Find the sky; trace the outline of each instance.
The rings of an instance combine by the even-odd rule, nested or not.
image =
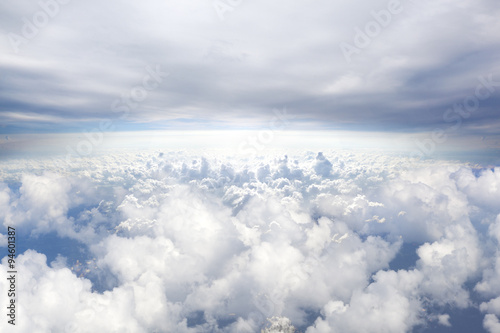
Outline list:
[[[499,147],[500,67],[497,56],[500,46],[498,17],[500,9],[497,1],[327,1],[311,3],[303,1],[227,1],[131,1],[107,2],[50,0],[20,3],[13,0],[2,1],[0,16],[0,64],[2,75],[0,82],[0,131],[5,134],[26,133],[80,132],[97,126],[101,120],[114,119],[117,130],[210,129],[259,129],[270,121],[273,109],[285,108],[295,117],[292,122],[294,130],[313,130],[317,129],[419,133],[451,128],[449,136],[484,137],[484,146]]]
[[[1,311],[0,332],[141,332],[219,333],[282,332],[277,326],[293,326],[303,333],[361,332],[366,333],[420,333],[473,332],[500,333],[500,34],[500,2],[492,0],[285,1],[207,0],[89,1],[63,0],[18,1],[5,0],[0,3],[0,287],[0,310],[15,302],[15,327]],[[16,296],[9,296],[9,246],[12,227],[16,230]]]

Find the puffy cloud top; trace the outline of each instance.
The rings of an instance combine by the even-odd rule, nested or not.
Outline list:
[[[2,162],[4,184],[0,184],[0,201],[3,225],[15,227],[21,240],[34,246],[18,256],[18,280],[19,332],[103,332],[255,332],[268,324],[266,318],[276,317],[270,326],[296,327],[307,332],[409,332],[418,325],[454,325],[453,310],[477,306],[484,314],[484,329],[496,333],[499,318],[500,258],[496,249],[500,240],[500,205],[495,205],[495,193],[500,186],[497,168],[478,171],[468,165],[449,162],[413,162],[409,168],[400,169],[401,158],[381,154],[326,151],[322,153],[309,152],[281,157],[261,157],[242,159],[195,155],[182,152],[115,153],[82,160],[68,169],[58,160],[31,160],[28,168],[18,171],[25,160]],[[78,257],[64,252],[55,260],[50,262],[34,240],[50,233],[85,244],[88,254]],[[411,244],[414,248],[413,258],[397,269],[392,264]],[[7,283],[1,281],[0,293],[6,295]],[[7,246],[5,231],[0,238],[0,246]],[[5,256],[0,274],[7,275]],[[0,328],[8,329],[7,323],[2,320]],[[7,306],[3,296],[0,306]]]

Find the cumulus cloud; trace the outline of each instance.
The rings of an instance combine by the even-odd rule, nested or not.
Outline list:
[[[450,323],[450,316],[447,314],[441,314],[443,315],[438,315],[438,320],[439,324],[447,327],[451,327],[452,325]]]
[[[499,241],[500,210],[493,197],[498,184],[497,169],[477,171],[463,163],[423,162],[403,171],[397,167],[402,161],[399,157],[369,153],[323,151],[246,159],[175,152],[143,152],[135,153],[114,153],[87,159],[64,170],[59,163],[31,159],[29,172],[19,172],[14,160],[2,163],[4,174],[0,188],[3,226],[14,226],[29,246],[31,240],[53,232],[80,241],[86,248],[86,257],[77,263],[70,253],[63,253],[50,263],[36,244],[18,257],[19,283],[19,328],[20,332],[43,331],[80,332],[94,331],[169,332],[256,332],[268,325],[267,318],[275,317],[306,332],[410,332],[413,328],[434,322],[446,326],[453,325],[453,310],[478,306],[484,315],[484,327],[491,332],[497,331],[499,311],[499,256],[496,247]],[[392,263],[410,243],[415,247],[414,259],[393,270]],[[477,196],[487,183],[489,191],[481,201]],[[0,293],[5,294],[6,284],[2,280]],[[4,231],[1,246],[7,245]],[[1,271],[6,274],[5,257]]]
[[[69,178],[50,172],[44,172],[40,175],[32,174],[22,174],[19,179],[22,184],[16,194],[3,184],[4,188],[0,195],[1,204],[3,204],[3,225],[19,228],[23,234],[35,235],[51,232],[56,232],[61,236],[71,237],[77,239],[92,237],[94,231],[87,226],[81,228],[76,225],[74,219],[68,216],[69,209],[84,204],[94,204],[95,200],[91,199],[92,189],[88,183],[77,178]]]
[[[365,290],[356,290],[347,305],[340,301],[331,301],[325,305],[324,310],[325,320],[319,318],[312,328],[307,329],[307,333],[320,332],[342,332],[346,331],[367,332],[407,332],[420,320],[418,316],[421,305],[418,299],[418,286],[423,275],[417,271],[409,271],[389,272],[379,271],[373,278],[374,282],[369,285]]]
[[[485,315],[484,324],[485,329],[487,329],[489,333],[496,333],[500,332],[500,323],[499,319],[495,315],[489,314]]]

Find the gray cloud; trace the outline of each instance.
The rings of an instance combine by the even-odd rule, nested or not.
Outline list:
[[[242,119],[253,119],[253,123],[266,123],[271,108],[286,106],[298,116],[296,126],[300,128],[305,120],[332,128],[402,131],[425,131],[441,125],[443,114],[447,107],[473,93],[479,76],[493,75],[495,81],[500,81],[498,62],[494,56],[498,51],[498,5],[492,1],[435,2],[425,1],[416,5],[402,0],[400,13],[392,15],[390,23],[347,63],[339,46],[341,42],[355,45],[355,27],[363,29],[374,19],[371,13],[387,9],[388,1],[293,3],[244,2],[224,14],[225,20],[220,20],[211,2],[201,1],[187,3],[153,1],[146,5],[133,2],[108,2],[104,4],[91,1],[59,4],[59,10],[35,36],[19,46],[19,52],[15,53],[9,40],[9,32],[22,35],[23,17],[33,23],[33,16],[43,11],[39,4],[21,5],[13,1],[2,3],[1,48],[3,55],[0,62],[2,68],[0,118],[5,131],[41,131],[50,123],[56,132],[68,126],[86,126],[97,118],[117,117],[110,109],[112,102],[141,82],[145,67],[158,65],[170,74],[125,121],[132,123],[152,123],[167,126],[170,120],[189,119],[208,128],[217,123],[242,127]],[[498,128],[498,90],[496,86],[492,97],[481,103],[481,110],[465,121],[460,131],[475,133],[478,125],[487,124],[494,130]],[[53,117],[21,118],[13,114],[33,114]]]

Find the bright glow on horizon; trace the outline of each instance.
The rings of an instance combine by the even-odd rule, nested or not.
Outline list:
[[[153,131],[76,133],[60,134],[25,134],[11,135],[0,143],[0,156],[4,157],[21,156],[29,154],[58,156],[70,154],[74,157],[90,157],[94,155],[118,150],[141,151],[149,150],[214,152],[249,156],[275,154],[285,154],[305,150],[314,151],[337,150],[364,150],[407,154],[411,156],[421,155],[426,158],[438,158],[448,154],[458,155],[474,152],[483,156],[490,156],[492,151],[488,144],[475,137],[458,137],[451,141],[439,144],[431,142],[431,133],[396,133],[374,132],[336,131],[274,131],[267,129],[257,130]]]

